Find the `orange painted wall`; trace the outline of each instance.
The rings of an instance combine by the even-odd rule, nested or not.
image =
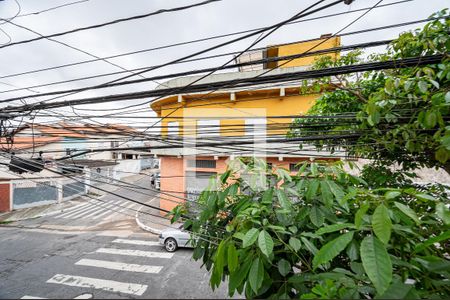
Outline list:
[[[178,202],[183,201],[176,197],[184,198],[185,185],[184,176],[184,171],[183,160],[180,158],[167,156],[163,156],[161,159],[160,168],[161,172],[160,185],[161,191],[165,193],[161,195],[160,208],[170,210],[176,206]]]
[[[186,181],[185,175],[186,171],[211,172],[215,172],[218,174],[224,173],[227,168],[227,161],[228,157],[219,157],[216,163],[216,168],[199,168],[187,167],[186,161],[194,158],[181,158],[169,156],[161,156],[161,191],[166,194],[161,194],[160,207],[169,210],[173,209],[178,203],[184,201],[170,195],[172,195],[184,198],[185,197]],[[308,158],[283,158],[283,161],[279,161],[277,157],[268,157],[266,161],[272,163],[273,168],[281,167],[289,170],[289,164],[293,163],[296,164],[310,159]],[[200,156],[195,159],[213,159],[213,157],[200,157]],[[163,216],[166,213],[162,213]]]

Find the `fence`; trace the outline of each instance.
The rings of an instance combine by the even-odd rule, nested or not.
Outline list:
[[[82,174],[78,175],[73,179],[65,177],[14,179],[1,182],[0,196],[0,211],[7,211],[13,209],[17,209],[55,203],[68,200],[78,196],[86,194],[90,190],[86,184],[96,186],[106,184],[110,184],[115,180],[138,173],[142,170],[149,167],[153,163],[152,159],[144,159],[140,160],[122,160],[118,165],[99,168],[93,168],[86,174]],[[95,191],[95,188],[91,190]]]
[[[80,177],[76,179],[78,180],[62,178],[38,179],[23,179],[11,181],[12,209],[26,208],[35,206],[60,202],[85,194],[84,177]]]

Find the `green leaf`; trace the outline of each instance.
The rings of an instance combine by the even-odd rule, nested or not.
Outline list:
[[[364,270],[375,287],[379,295],[383,294],[387,289],[392,280],[392,264],[390,258],[386,249],[383,243],[379,241],[376,237],[372,236],[368,236],[364,238],[361,244],[360,250],[360,254]]]
[[[284,191],[285,190],[279,189],[276,190],[278,200],[280,204],[283,209],[288,209],[288,211],[291,207],[291,203],[287,196],[286,195]]]
[[[341,230],[345,228],[353,228],[354,226],[354,224],[348,223],[343,223],[339,224],[335,224],[326,226],[321,228],[315,232],[315,234],[320,235],[321,235],[325,233],[329,233]]]
[[[324,220],[324,216],[323,213],[318,206],[314,206],[311,208],[310,215],[310,219],[313,224],[318,227],[319,227],[323,224]]]
[[[415,261],[419,263],[427,270],[432,272],[441,273],[450,272],[450,262],[446,259],[435,256],[430,255],[428,256],[424,256],[420,257],[418,256],[412,259]]]
[[[334,258],[342,251],[343,251],[353,238],[353,231],[340,236],[324,245],[313,258],[313,268],[316,269],[320,265],[326,263],[330,261]]]
[[[417,245],[416,246],[414,251],[416,252],[420,252],[426,248],[434,244],[435,243],[443,241],[450,239],[450,230],[448,230],[437,236],[429,239],[424,242]]]
[[[426,93],[428,90],[428,84],[424,81],[419,81],[418,85],[419,89],[422,93]]]
[[[268,257],[269,257],[273,250],[274,243],[272,238],[269,233],[264,230],[260,232],[258,238],[258,245],[262,253]]]
[[[287,261],[288,260],[282,259],[277,263],[279,273],[283,276],[286,276],[291,270],[291,264]]]
[[[346,253],[348,257],[349,257],[351,261],[354,261],[359,259],[359,245],[356,240],[352,240],[350,244],[347,246]]]
[[[438,200],[434,197],[430,195],[422,193],[417,193],[419,194],[414,194],[415,197],[420,200],[427,201],[436,201]]]
[[[440,219],[441,218],[443,220],[444,224],[449,225],[450,223],[450,212],[448,207],[446,207],[444,203],[438,203],[436,206],[436,213]]]
[[[225,248],[226,242],[226,240],[222,240],[219,244],[215,257],[215,268],[217,273],[218,271],[218,276],[221,277],[223,272],[223,270],[225,263],[225,252],[226,246]]]
[[[318,189],[319,185],[319,181],[316,179],[314,179],[310,181],[309,186],[308,186],[306,191],[305,196],[307,200],[311,200],[316,196]]]
[[[255,228],[252,228],[246,233],[243,239],[243,243],[242,247],[245,248],[252,245],[257,239],[258,238],[259,230]]]
[[[375,299],[412,299],[409,297],[407,297],[410,292],[414,287],[413,285],[403,283],[399,281],[392,283],[384,293],[380,296],[375,297]]]
[[[264,271],[263,264],[260,259],[261,258],[255,258],[253,261],[252,265],[249,272],[248,280],[252,289],[254,291],[255,295],[262,285],[262,284],[264,277]]]
[[[238,184],[234,184],[230,186],[229,192],[229,196],[234,197],[237,193],[239,187]]]
[[[230,272],[235,272],[233,271],[237,270],[238,264],[238,253],[237,253],[235,245],[232,243],[230,243],[227,250],[227,256],[228,268]]]
[[[273,201],[273,188],[269,188],[271,189],[266,190],[263,195],[261,204],[265,204],[268,205],[272,203]]]
[[[445,101],[446,103],[450,103],[450,91],[446,93],[445,96]]]
[[[361,206],[358,210],[355,215],[355,221],[354,219],[355,226],[358,230],[360,228],[362,223],[362,219],[365,214],[369,208],[370,207],[369,204],[365,203],[361,205]]]
[[[325,180],[321,181],[320,180],[321,196],[322,194],[321,200],[327,207],[331,207],[333,203],[333,195],[329,186],[328,182]]]
[[[291,176],[290,176],[289,172],[288,172],[285,170],[281,168],[277,168],[276,171],[277,175],[278,173],[279,178],[285,181],[286,182],[291,182],[292,180]]]
[[[427,111],[425,114],[425,119],[424,119],[426,127],[427,128],[432,128],[436,126],[437,120],[437,116],[435,112],[433,111]]]
[[[294,237],[291,237],[289,240],[289,244],[296,252],[301,248],[301,244],[300,240]]]
[[[245,236],[245,234],[241,232],[237,232],[233,234],[233,238],[234,237],[238,239],[243,240]]]
[[[345,194],[342,188],[333,181],[328,180],[327,182],[329,185],[331,190],[339,204],[341,205],[345,204],[340,201],[344,198]]]
[[[231,170],[228,170],[220,176],[220,179],[223,184],[225,184],[227,180],[231,173]]]
[[[237,288],[241,285],[245,278],[247,278],[247,275],[252,264],[252,260],[250,259],[245,259],[243,263],[236,272],[234,272],[230,274],[229,287],[229,295],[232,296],[236,288]]]
[[[389,200],[392,199],[396,198],[401,195],[401,192],[397,191],[388,191],[387,193],[386,191],[385,198]]]
[[[388,210],[384,204],[380,204],[376,209],[372,217],[372,224],[373,230],[376,235],[384,244],[388,243],[391,235],[392,223],[389,216]]]
[[[449,151],[444,147],[440,147],[435,153],[435,157],[439,162],[443,163],[443,164],[447,162],[447,161],[450,157],[449,156]]]
[[[317,164],[315,163],[311,163],[311,173],[313,176],[317,176],[318,175]]]
[[[410,218],[418,225],[421,223],[416,213],[409,207],[403,204],[398,202],[394,202],[394,205],[401,211]]]
[[[301,237],[301,241],[302,241],[306,249],[314,255],[318,252],[318,250],[309,240],[304,237]]]

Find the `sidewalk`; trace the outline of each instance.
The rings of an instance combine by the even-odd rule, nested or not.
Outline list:
[[[109,192],[112,192],[121,188],[112,184],[105,184],[99,187],[105,191],[101,191],[95,188],[87,195],[82,195],[78,197],[58,203],[49,204],[36,206],[28,208],[17,209],[9,212],[0,213],[0,223],[5,223],[41,217],[48,216],[62,212],[67,209],[81,204],[86,202],[90,200],[99,198],[103,196]],[[122,178],[121,180],[130,183],[132,183],[146,176],[147,175],[133,175]]]
[[[0,223],[5,223],[35,218],[52,215],[63,211],[68,208],[76,206],[83,203],[91,198],[84,196],[80,196],[73,199],[58,203],[49,204],[26,208],[19,209],[8,212],[0,213]]]
[[[149,232],[156,234],[160,234],[164,229],[171,227],[176,227],[178,224],[171,224],[169,219],[163,217],[158,209],[142,206],[136,213],[135,217],[137,225],[142,229]],[[157,196],[152,199],[145,204],[148,204],[159,208],[159,196]]]

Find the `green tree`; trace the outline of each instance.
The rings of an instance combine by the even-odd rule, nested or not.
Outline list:
[[[330,116],[330,119],[312,119],[304,118],[295,120],[290,131],[291,136],[304,136],[322,134],[324,139],[316,142],[316,146],[331,149],[343,148],[351,154],[374,159],[380,165],[399,164],[406,170],[423,166],[432,167],[441,167],[450,173],[450,128],[449,124],[450,90],[450,18],[448,10],[444,10],[431,17],[446,17],[432,21],[419,30],[404,33],[391,43],[384,54],[372,55],[368,57],[368,61],[379,61],[437,54],[444,54],[442,63],[419,67],[367,72],[321,79],[314,83],[319,86],[328,85],[331,89],[324,93],[309,111],[308,115]],[[364,61],[362,52],[358,50],[348,54],[335,61],[328,57],[320,58],[315,65],[316,69],[354,64]],[[327,135],[343,132],[361,134],[358,138],[335,140],[326,139]]]
[[[313,88],[326,90],[307,114],[311,115],[330,116],[326,118],[302,118],[295,121],[290,132],[291,136],[323,135],[323,139],[315,142],[317,147],[330,149],[345,148],[349,153],[371,158],[376,162],[363,170],[363,177],[353,176],[344,171],[340,162],[304,163],[294,177],[285,169],[269,170],[264,162],[257,159],[249,161],[236,160],[225,173],[211,181],[210,188],[202,192],[196,205],[187,202],[172,211],[172,221],[183,219],[185,227],[191,230],[194,247],[193,258],[202,261],[205,268],[211,272],[210,284],[213,289],[227,281],[230,296],[238,292],[249,298],[300,298],[307,299],[354,298],[450,298],[450,264],[449,259],[450,219],[448,190],[441,186],[422,187],[412,185],[413,173],[391,171],[387,167],[398,162],[406,171],[420,166],[441,167],[450,172],[450,127],[448,123],[450,66],[448,54],[450,47],[448,10],[436,14],[448,18],[432,21],[421,30],[403,34],[390,45],[385,54],[368,56],[368,60],[378,61],[442,53],[445,57],[440,64],[421,67],[361,73],[318,80]],[[350,65],[364,61],[362,52],[355,50],[335,61],[327,57],[318,60],[314,68]],[[326,139],[329,134],[358,133],[358,138],[334,140]]]
[[[424,298],[437,297],[446,298],[450,296],[450,263],[447,258],[450,218],[447,194],[438,192],[427,193],[411,188],[402,189],[390,188],[370,189],[365,181],[342,170],[341,163],[329,164],[305,163],[294,177],[284,169],[268,170],[264,162],[256,159],[251,165],[238,160],[217,181],[213,180],[210,188],[202,193],[199,200],[202,210],[198,216],[186,219],[185,226],[191,228],[194,246],[193,258],[202,261],[207,270],[211,271],[210,285],[214,289],[227,280],[230,297],[236,292],[244,293],[247,298],[319,298],[323,299],[340,298]],[[186,203],[173,211],[173,221],[190,213]]]

